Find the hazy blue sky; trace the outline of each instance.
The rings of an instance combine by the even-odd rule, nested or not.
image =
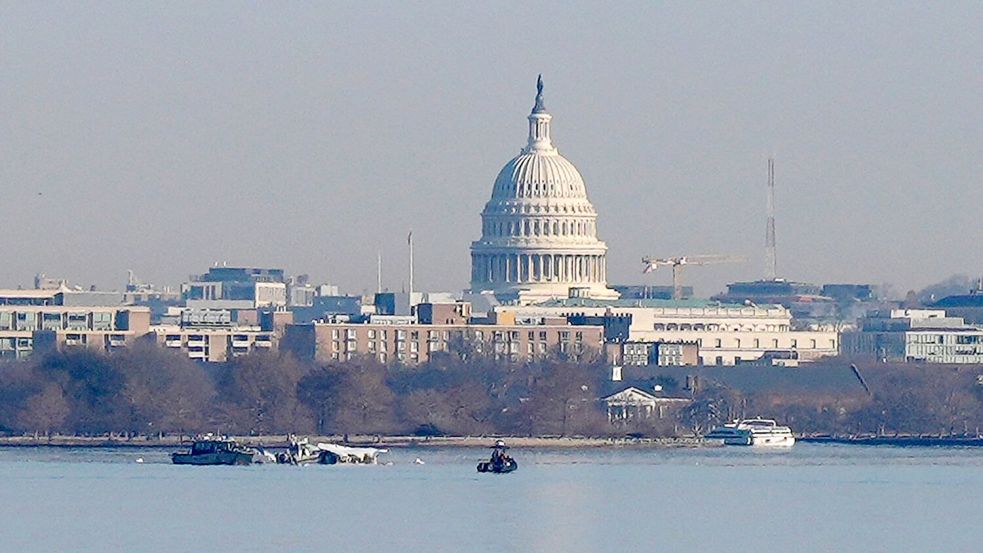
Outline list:
[[[3,232],[0,287],[28,284],[36,271],[106,287],[122,287],[127,268],[153,283],[175,283],[221,259],[233,264],[275,265],[356,291],[374,288],[376,250],[383,251],[385,285],[398,289],[405,280],[405,232],[415,230],[418,289],[462,289],[469,278],[468,244],[480,235],[479,216],[500,167],[524,145],[537,74],[543,72],[556,145],[581,171],[599,215],[599,235],[609,246],[609,278],[615,282],[668,283],[669,274],[640,275],[642,255],[729,254],[748,256],[747,264],[694,268],[687,274],[702,293],[716,292],[728,280],[758,278],[763,272],[766,158],[776,156],[779,274],[807,281],[894,282],[899,288],[920,287],[957,272],[983,273],[983,3],[599,3],[342,3],[0,2],[0,222]]]

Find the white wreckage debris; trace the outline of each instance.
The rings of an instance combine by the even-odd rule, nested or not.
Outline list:
[[[283,464],[378,464],[378,456],[382,453],[388,453],[387,449],[368,447],[354,447],[322,442],[313,445],[305,438],[298,440],[291,440],[287,450],[276,454],[277,462]]]

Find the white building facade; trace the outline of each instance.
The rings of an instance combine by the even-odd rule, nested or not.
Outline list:
[[[697,343],[701,365],[730,365],[758,360],[767,354],[780,353],[790,354],[795,361],[808,361],[839,354],[839,333],[834,330],[793,330],[791,313],[781,305],[754,306],[731,304],[699,300],[629,300],[601,301],[578,298],[568,298],[527,306],[501,306],[495,310],[514,312],[517,318],[530,317],[569,317],[574,316],[601,317],[608,315],[631,317],[627,340],[642,342]]]

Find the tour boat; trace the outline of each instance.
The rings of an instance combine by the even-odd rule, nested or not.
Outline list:
[[[736,420],[721,427],[717,427],[704,436],[708,439],[722,439],[725,445],[761,446],[780,447],[790,447],[796,442],[789,427],[778,425],[775,420],[755,418],[755,419]]]

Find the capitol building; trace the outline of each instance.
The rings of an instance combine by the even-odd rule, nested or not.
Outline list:
[[[529,126],[528,143],[517,156],[506,163],[496,178],[490,199],[482,212],[482,237],[471,245],[471,293],[492,293],[501,302],[527,304],[572,296],[599,299],[618,299],[618,293],[606,286],[606,244],[597,238],[596,227],[597,213],[588,198],[583,177],[572,163],[559,154],[551,139],[551,115],[544,107],[542,78],[538,80],[535,104],[528,118]]]

